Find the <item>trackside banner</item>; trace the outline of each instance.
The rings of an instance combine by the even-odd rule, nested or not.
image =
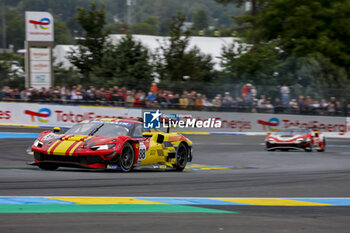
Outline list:
[[[127,118],[136,119],[141,116],[141,109],[130,109],[114,107],[75,106],[71,105],[61,105],[39,104],[17,103],[10,103],[0,102],[0,124],[19,124],[28,125],[51,126],[70,127],[75,124],[82,121],[97,118]]]
[[[207,131],[214,132],[271,132],[288,127],[306,127],[310,128],[313,127],[320,130],[318,131],[344,133],[350,130],[350,121],[348,121],[348,130],[347,129],[347,121],[346,117],[337,117],[315,116],[296,115],[278,114],[241,113],[231,112],[211,112],[189,111],[176,111],[163,111],[164,115],[181,116],[195,118],[202,121],[210,120],[213,121],[221,121],[221,127],[208,129],[206,128],[181,128],[180,131],[192,131],[203,132]]]
[[[341,134],[350,131],[350,120],[345,117],[309,116],[299,115],[269,114],[247,113],[218,112],[192,111],[158,110],[164,116],[176,116],[180,119],[189,118],[205,122],[208,121],[208,125],[215,125],[220,120],[220,127],[198,128],[199,127],[182,128],[178,128],[177,131],[202,132],[272,132],[289,126],[312,127],[318,128],[321,131],[339,133]],[[127,118],[136,119],[143,116],[143,109],[133,109],[113,107],[80,106],[66,105],[16,103],[0,102],[0,124],[16,124],[27,125],[52,126],[69,127],[84,120],[98,118]]]

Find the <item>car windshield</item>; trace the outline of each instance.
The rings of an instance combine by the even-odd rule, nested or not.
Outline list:
[[[309,133],[309,130],[307,129],[301,129],[303,128],[297,129],[299,128],[295,129],[290,129],[286,128],[288,129],[284,129],[277,132],[275,134],[283,137],[294,136],[298,135],[305,134]]]
[[[102,122],[98,123],[92,122],[88,122],[90,123],[80,123],[74,126],[66,132],[66,134],[81,135],[98,136],[115,137],[123,135],[128,135],[130,130],[131,124],[132,123],[126,123],[124,124],[120,123],[116,123]]]

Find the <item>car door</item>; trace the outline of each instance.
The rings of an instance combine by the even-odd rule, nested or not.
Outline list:
[[[142,125],[143,124],[137,124],[134,129],[134,131],[132,137],[137,140],[138,140],[138,144],[136,146],[138,150],[137,153],[138,153],[136,157],[138,158],[136,165],[136,166],[143,165],[153,164],[154,163],[153,159],[154,160],[153,156],[149,153],[149,149],[151,142],[150,144],[151,138],[149,137],[144,137],[143,138],[142,133],[151,131],[148,129],[144,129]]]

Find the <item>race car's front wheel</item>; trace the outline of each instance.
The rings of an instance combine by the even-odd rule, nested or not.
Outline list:
[[[58,169],[59,166],[54,164],[42,164],[38,165],[39,168],[45,170],[54,170]]]
[[[308,145],[304,147],[305,152],[312,152],[312,144],[310,143],[308,143]]]
[[[188,151],[186,146],[182,143],[181,143],[178,148],[177,151],[176,160],[176,164],[174,166],[177,171],[183,171],[185,169],[188,159]]]
[[[134,161],[134,150],[131,144],[127,142],[127,143],[124,144],[118,163],[119,166],[123,172],[128,172],[132,170]]]

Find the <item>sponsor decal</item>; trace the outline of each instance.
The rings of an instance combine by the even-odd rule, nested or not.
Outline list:
[[[55,138],[55,139],[60,137],[60,135],[54,133],[50,133],[48,134],[41,139],[41,141],[48,141],[54,138]]]
[[[11,119],[11,111],[4,111],[0,110],[0,119],[8,119],[6,120]]]
[[[280,120],[277,118],[272,118],[267,121],[259,120],[258,119],[257,123],[262,125],[264,130],[266,130],[266,126],[267,126],[268,130],[273,132],[278,131],[278,130],[277,126],[278,127],[280,123]]]
[[[118,169],[118,165],[107,165],[107,169]]]
[[[128,122],[111,121],[110,121],[94,120],[92,120],[88,122],[93,123],[109,124],[119,125],[123,126],[130,127],[132,124]]]
[[[29,110],[25,110],[25,112],[24,113],[31,116],[32,122],[35,122],[35,117],[37,117],[37,120],[42,123],[46,123],[50,121],[46,118],[49,118],[51,115],[51,110],[47,108],[42,108],[37,112],[36,112]]]
[[[38,26],[41,30],[42,29],[46,30],[50,28],[46,26],[50,25],[51,22],[49,18],[43,18],[41,19],[40,20],[40,21],[33,20],[29,20],[29,23],[33,24],[36,30],[37,28],[38,30]]]
[[[126,117],[122,116],[108,115],[100,115],[95,112],[87,112],[73,113],[72,111],[66,112],[61,111],[63,110],[55,110],[54,112],[56,113],[56,117],[55,117],[57,122],[62,122],[67,123],[65,122],[78,123],[87,120],[92,120],[95,118],[108,118],[119,119],[124,118],[133,119],[137,119],[137,117],[128,116]],[[106,123],[106,121],[103,122]]]
[[[257,120],[257,123],[263,126],[263,130],[268,130],[273,132],[278,131],[279,128],[297,127],[315,129],[325,132],[339,132],[343,133],[346,132],[346,124],[338,124],[324,123],[316,120],[312,121],[308,121],[308,122],[296,120],[295,121],[286,119],[285,119],[272,118],[267,121],[259,120]]]
[[[139,146],[139,159],[140,161],[145,159],[146,157],[146,152],[147,150],[145,145],[143,145],[145,144],[141,142]]]

